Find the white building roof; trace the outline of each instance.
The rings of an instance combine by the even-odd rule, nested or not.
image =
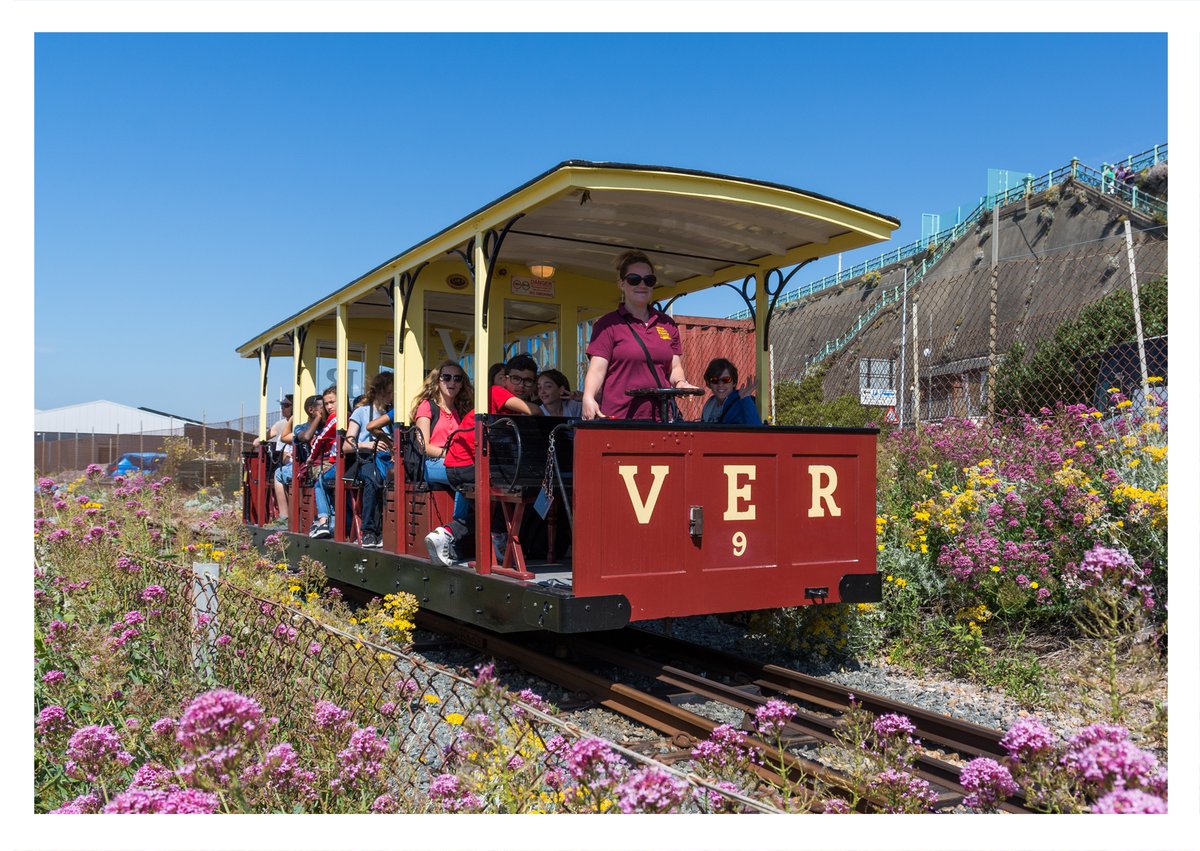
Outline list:
[[[184,424],[197,421],[160,412],[156,412],[103,400],[44,410],[34,410],[34,432],[59,432],[87,434],[122,434],[182,432]]]

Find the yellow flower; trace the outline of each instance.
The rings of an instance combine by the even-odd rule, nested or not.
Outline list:
[[[996,573],[1000,572],[1000,567],[997,565],[992,565],[990,569],[991,569],[991,572]]]
[[[1161,383],[1163,380],[1163,378],[1159,376],[1149,376],[1147,379],[1148,383]]]
[[[920,544],[920,549],[921,553],[926,554],[928,553],[928,545],[924,543]]]
[[[1129,461],[1129,466],[1132,468],[1137,466],[1141,463],[1140,459],[1133,459]]]
[[[1085,445],[1085,441],[1081,440],[1078,440],[1074,442],[1074,446],[1077,447],[1082,447]]]
[[[1121,401],[1115,406],[1120,409],[1131,407],[1133,403],[1131,400],[1126,399]]]
[[[1102,417],[1104,413],[1097,411],[1093,411],[1092,414],[1093,417],[1098,419]]]
[[[1107,391],[1109,393],[1116,393],[1120,392],[1120,391],[1118,387],[1109,387]]]
[[[898,578],[895,583],[898,587],[902,588],[906,587],[906,580],[902,578]]]
[[[293,593],[297,592],[301,590],[299,585],[293,584],[288,586],[289,592]]]
[[[877,546],[877,550],[881,552],[885,550],[885,545],[881,544],[880,544],[878,545]]]
[[[445,718],[446,722],[452,725],[460,725],[465,721],[465,716],[460,713],[449,713]]]
[[[427,694],[422,698],[427,704],[431,705],[435,705],[440,703],[440,698],[433,694]]]
[[[1030,589],[1036,590],[1039,586],[1037,582],[1033,581],[1030,585]]]
[[[892,575],[888,575],[886,578],[887,583],[888,582],[892,582],[894,581],[894,577]]]

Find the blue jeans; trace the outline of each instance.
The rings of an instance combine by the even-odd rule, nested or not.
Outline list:
[[[389,460],[376,456],[373,464],[366,464],[361,468],[362,492],[362,529],[364,533],[371,532],[377,535],[381,534],[384,499],[384,488],[391,465]]]
[[[443,458],[425,458],[425,479],[428,484],[440,484],[452,487],[447,476]],[[455,490],[453,514],[453,520],[465,523],[470,511],[470,504],[467,498]]]
[[[328,517],[332,527],[333,515],[330,498],[332,494],[336,478],[336,466],[331,466],[314,485],[314,498],[318,517],[323,516]]]

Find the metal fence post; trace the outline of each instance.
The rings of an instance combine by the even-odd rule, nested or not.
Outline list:
[[[1142,325],[1139,294],[1135,262],[1135,255],[1130,220],[1126,218],[1124,226],[1134,316],[1139,356],[1140,373],[1144,404],[1149,406],[1150,398],[1143,329]]]
[[[990,419],[994,417],[995,408],[997,323],[998,303],[998,277],[999,207],[993,207],[992,254],[990,276],[989,321],[987,415]]]
[[[193,602],[192,621],[194,638],[192,648],[193,665],[198,673],[206,679],[212,677],[212,662],[218,630],[217,615],[218,610],[217,583],[219,576],[219,564],[207,562],[192,562],[193,580]],[[201,625],[201,617],[207,620]]]
[[[903,430],[905,420],[904,416],[906,381],[907,330],[907,298],[908,286],[907,265],[903,269],[902,309],[901,332],[901,345],[899,386],[898,427]]]
[[[920,384],[919,353],[920,349],[919,340],[919,329],[918,312],[920,295],[914,295],[912,318],[913,326],[913,385],[914,413],[913,417],[914,427],[919,435],[921,425],[920,408]]]

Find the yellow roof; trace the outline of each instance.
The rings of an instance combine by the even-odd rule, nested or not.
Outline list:
[[[391,308],[376,288],[391,281],[392,276],[442,258],[481,231],[501,229],[517,216],[502,243],[498,261],[524,265],[538,259],[551,259],[560,270],[605,281],[615,278],[612,262],[621,251],[640,248],[652,257],[666,297],[742,278],[759,270],[790,267],[800,262],[886,240],[899,225],[899,220],[821,195],[778,184],[704,172],[666,167],[567,160],[346,284],[332,294],[266,330],[237,349],[240,355],[251,357],[266,343],[277,341],[294,327],[330,314],[340,304],[349,304],[349,317],[391,319]]]

